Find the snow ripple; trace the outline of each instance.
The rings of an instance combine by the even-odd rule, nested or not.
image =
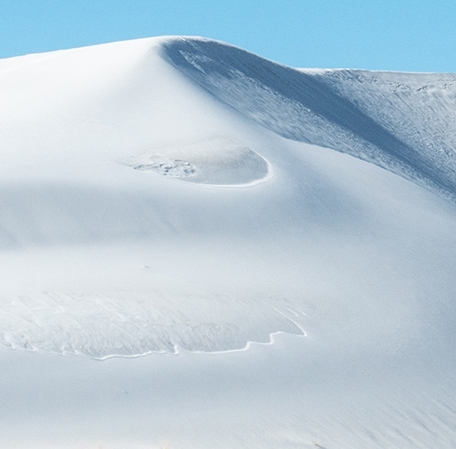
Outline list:
[[[456,93],[456,74],[414,74],[371,72],[351,70],[317,71],[298,70],[275,63],[229,45],[204,39],[180,38],[163,44],[163,56],[168,62],[219,100],[268,129],[287,138],[337,150],[376,164],[406,178],[437,191],[445,196],[456,197],[455,153]]]
[[[179,348],[191,351],[209,352],[242,349],[250,342],[270,342],[272,333],[283,332],[302,335],[303,331],[297,320],[303,317],[287,307],[284,301],[266,297],[261,307],[247,298],[239,303],[238,310],[242,310],[246,318],[240,321],[226,312],[226,305],[233,301],[227,296],[214,296],[209,299],[193,297],[167,296],[166,301],[158,292],[148,297],[135,296],[127,293],[114,293],[108,295],[50,292],[8,299],[0,298],[0,343],[6,347],[64,354],[82,354],[98,359],[120,356],[129,357],[153,353],[174,352]],[[188,304],[188,307],[172,307],[176,304]],[[284,311],[274,309],[273,303],[279,305]]]

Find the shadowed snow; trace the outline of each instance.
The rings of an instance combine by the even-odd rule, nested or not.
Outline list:
[[[251,119],[284,137],[335,149],[375,163],[406,177],[431,186],[454,198],[456,191],[456,143],[454,130],[456,126],[456,76],[451,74],[434,75],[383,73],[356,71],[313,71],[297,70],[274,63],[232,46],[208,40],[182,38],[163,44],[163,54],[173,65],[217,98]]]

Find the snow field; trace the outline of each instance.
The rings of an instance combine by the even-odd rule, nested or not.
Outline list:
[[[95,447],[101,441],[109,449],[230,447],[287,448],[453,448],[456,441],[454,399],[454,322],[456,211],[454,203],[454,75],[296,70],[280,66],[224,44],[202,39],[158,38],[0,60],[0,344],[1,439],[10,449]]]

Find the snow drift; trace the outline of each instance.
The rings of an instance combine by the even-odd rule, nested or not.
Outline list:
[[[182,39],[164,44],[163,53],[173,65],[217,98],[251,119],[284,137],[338,150],[375,163],[390,170],[454,195],[455,181],[454,149],[456,145],[454,131],[456,121],[455,102],[456,78],[454,74],[417,74],[374,72],[351,70],[300,71],[271,62],[234,47],[207,40]]]
[[[451,447],[455,440],[452,380],[454,376],[456,232],[456,76],[449,74],[416,74],[338,70],[308,70],[285,67],[223,43],[197,38],[178,37],[141,40],[0,60],[0,339],[3,359],[17,367],[16,372],[32,364],[40,373],[39,383],[51,382],[46,367],[50,363],[61,382],[56,394],[66,398],[73,424],[75,444],[85,444],[100,428],[114,447],[143,447],[153,435],[171,439],[172,447],[326,447],[428,447],[438,441],[439,447]],[[45,426],[59,422],[52,411],[53,395],[38,398],[21,383],[5,373],[3,396],[12,382],[19,382],[25,397],[5,409],[4,420],[15,430],[25,415],[34,423],[19,440],[15,433],[4,435],[13,447],[30,447],[41,426],[27,410],[32,398],[43,406]],[[97,359],[152,354],[140,361],[108,361],[100,368],[85,357],[55,358],[54,354],[81,354]],[[135,400],[128,404],[131,419],[123,420],[124,384],[137,385]],[[207,394],[220,400],[197,414],[190,407]],[[106,394],[92,402],[86,398],[107,379]],[[69,436],[61,429],[42,445],[60,444]],[[111,419],[97,415],[95,401],[111,409]],[[92,428],[80,416],[87,407],[96,417]],[[174,418],[146,424],[148,412]],[[32,360],[26,351],[11,352],[11,348],[39,352]],[[172,362],[166,354],[180,353]],[[400,418],[403,432],[394,428]],[[198,382],[207,375],[204,389]]]

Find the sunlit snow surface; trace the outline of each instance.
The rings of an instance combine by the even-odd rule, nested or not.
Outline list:
[[[455,374],[456,208],[455,204],[456,78],[450,74],[414,74],[337,70],[297,70],[281,66],[225,44],[203,39],[164,38],[141,40],[0,60],[0,332],[2,371],[0,375],[0,439],[8,448],[97,447],[128,449],[168,446],[172,448],[254,447],[263,448],[454,448],[456,443]]]

